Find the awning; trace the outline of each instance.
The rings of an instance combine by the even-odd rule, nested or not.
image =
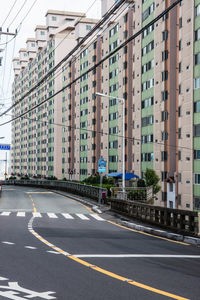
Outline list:
[[[113,172],[106,175],[107,176],[117,178],[122,178],[122,173],[117,172]],[[140,177],[132,173],[125,173],[125,180],[129,180],[133,178],[138,178]]]

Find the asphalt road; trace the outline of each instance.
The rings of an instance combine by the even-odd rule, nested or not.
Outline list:
[[[19,300],[23,299],[96,300],[142,300],[177,299],[182,300],[189,299],[200,300],[200,248],[186,244],[168,240],[142,233],[116,225],[114,217],[105,214],[97,215],[81,204],[69,198],[41,189],[10,186],[4,186],[0,202],[0,299],[10,299]]]

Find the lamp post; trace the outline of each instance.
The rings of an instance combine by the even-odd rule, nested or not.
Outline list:
[[[124,159],[125,153],[125,113],[124,109],[125,103],[125,99],[107,95],[102,93],[96,92],[96,95],[102,97],[114,99],[117,99],[122,105],[122,187],[123,197],[124,199],[125,187],[125,157]]]

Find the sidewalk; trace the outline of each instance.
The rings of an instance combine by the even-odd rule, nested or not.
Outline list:
[[[111,211],[109,206],[103,204],[99,205],[98,202],[94,201],[91,199],[77,195],[71,194],[66,192],[55,190],[51,190],[55,193],[68,197],[81,203],[89,207],[95,212],[99,214],[103,214],[105,219],[109,219],[110,221],[110,218],[118,224],[135,230],[140,231],[154,235],[177,241],[186,243],[198,246],[200,247],[200,238],[196,238],[191,236],[187,236],[160,229],[160,228],[153,225],[149,225],[141,222],[137,220],[132,220],[131,218],[121,215],[118,213]]]

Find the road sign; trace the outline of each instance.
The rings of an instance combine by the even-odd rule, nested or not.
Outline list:
[[[103,173],[107,172],[106,171],[106,167],[103,167],[99,166],[98,168],[98,172]]]
[[[106,167],[106,161],[102,158],[100,158],[98,164],[99,167]]]
[[[10,148],[11,148],[9,144],[0,144],[0,150],[10,150]]]

